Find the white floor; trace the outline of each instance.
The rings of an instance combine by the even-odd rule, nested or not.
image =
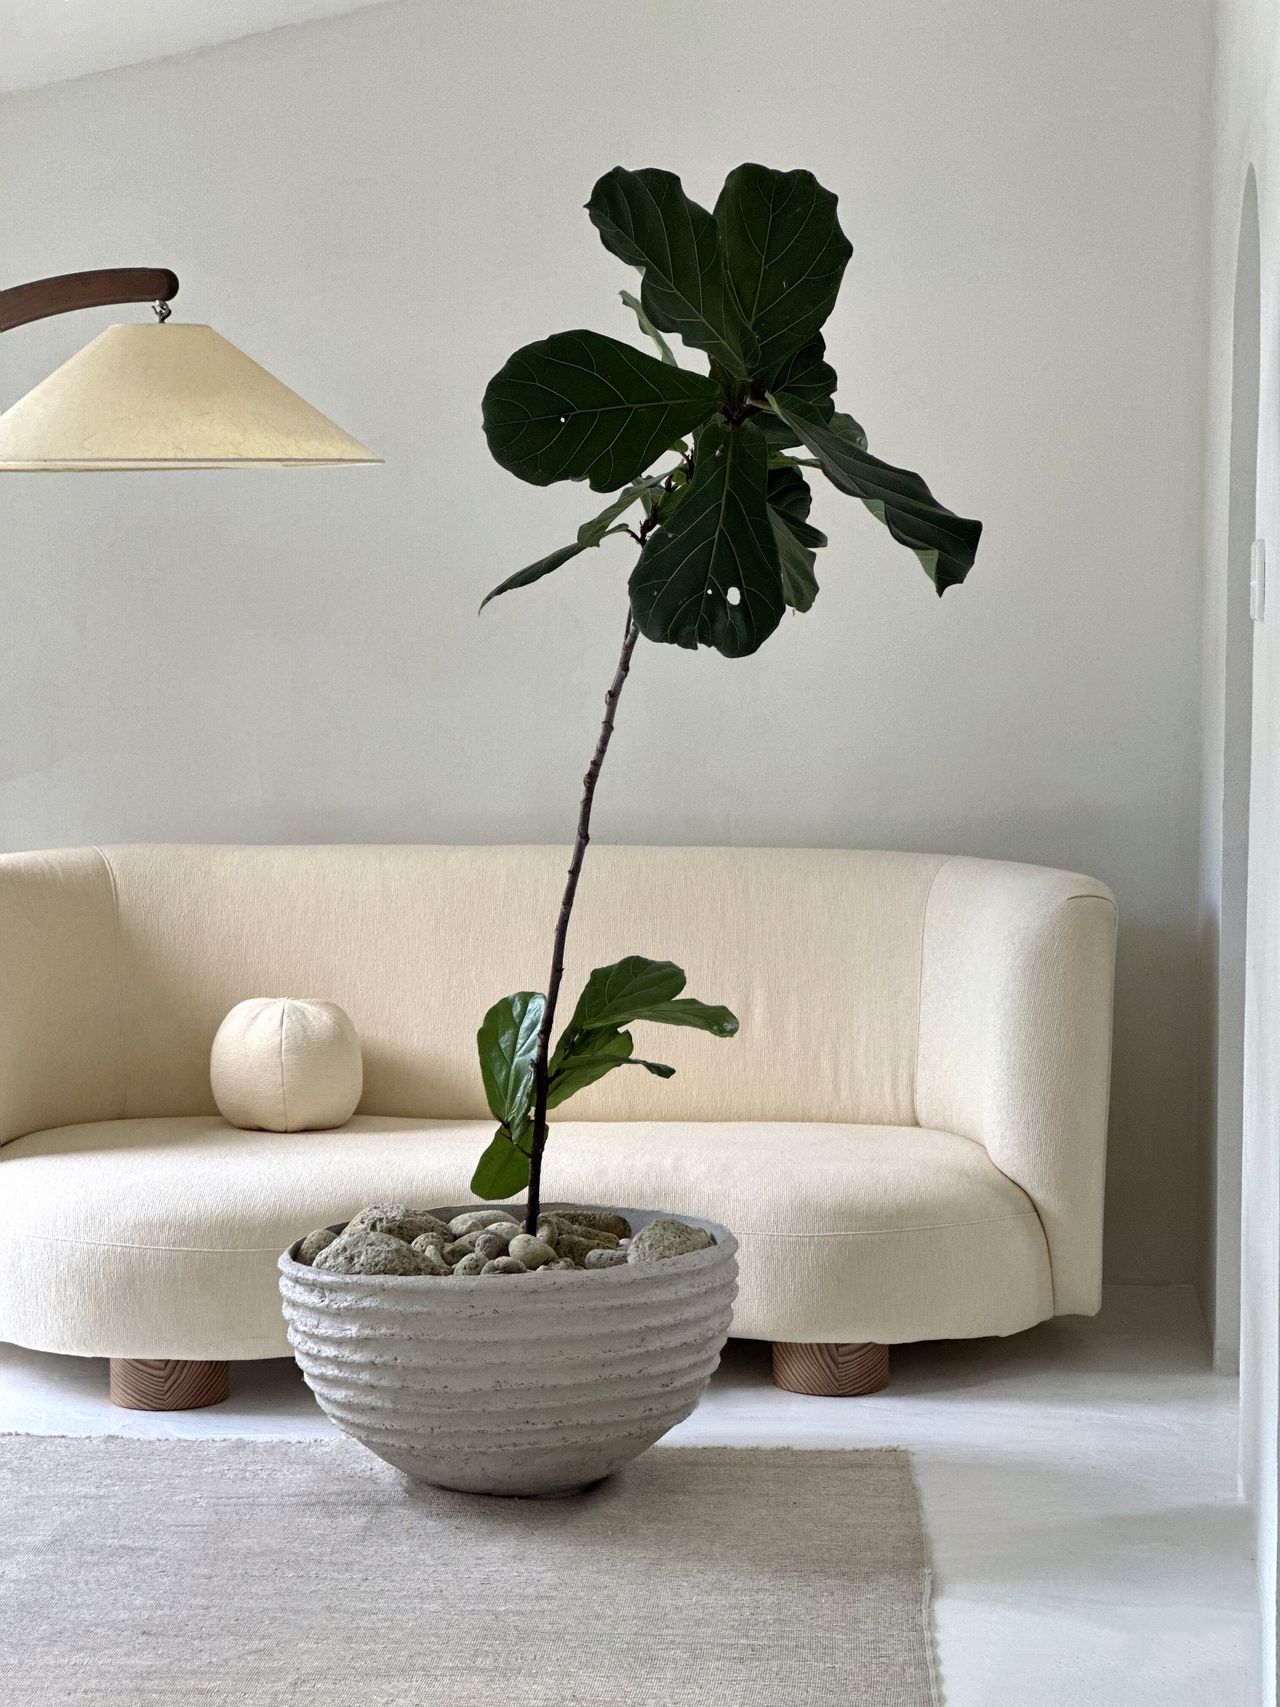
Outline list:
[[[777,1391],[769,1383],[767,1347],[735,1343],[699,1411],[667,1439],[673,1444],[832,1446],[905,1445],[914,1455],[934,1557],[936,1621],[946,1707],[1253,1707],[1256,1616],[1247,1520],[1236,1498],[1235,1383],[1210,1371],[1200,1314],[1189,1289],[1116,1288],[1097,1321],[1064,1319],[1010,1340],[907,1347],[895,1353],[892,1387],[882,1395],[853,1401],[803,1399]],[[113,1410],[105,1398],[105,1365],[0,1347],[0,1431],[314,1438],[331,1432],[290,1362],[238,1365],[229,1403],[200,1413],[150,1415]]]

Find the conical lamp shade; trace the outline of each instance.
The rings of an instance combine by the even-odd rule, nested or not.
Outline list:
[[[121,325],[111,326],[0,417],[0,472],[71,471],[369,464],[382,461],[206,325]]]

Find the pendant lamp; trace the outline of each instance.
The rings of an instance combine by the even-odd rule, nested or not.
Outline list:
[[[212,329],[204,325],[167,324],[179,281],[171,271],[155,269],[110,269],[62,276],[0,291],[0,333],[24,323],[81,308],[136,301],[154,302],[156,324],[121,324],[110,327],[0,416],[0,472],[55,472],[365,465],[382,460]]]

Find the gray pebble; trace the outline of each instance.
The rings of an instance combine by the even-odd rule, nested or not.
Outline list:
[[[473,1252],[462,1257],[454,1267],[452,1271],[454,1275],[465,1276],[479,1275],[485,1270],[487,1260]]]
[[[626,1252],[620,1249],[606,1250],[597,1249],[588,1252],[585,1259],[585,1266],[588,1270],[614,1267],[626,1264],[627,1260]]]
[[[589,1243],[594,1248],[617,1248],[618,1240],[616,1235],[587,1225],[577,1223],[569,1215],[556,1215],[555,1220],[562,1236],[567,1235]]]
[[[583,1266],[587,1256],[591,1251],[613,1249],[617,1246],[605,1244],[600,1236],[581,1236],[568,1232],[564,1232],[560,1235],[557,1247],[559,1254],[568,1256],[573,1259],[578,1266]]]
[[[442,1250],[453,1241],[452,1233],[443,1224],[437,1227],[432,1227],[417,1235],[410,1242],[420,1249],[429,1244],[434,1245],[438,1250]]]
[[[610,1211],[570,1208],[552,1212],[585,1230],[608,1234],[616,1240],[631,1236],[631,1226],[625,1217]]]
[[[414,1275],[430,1272],[425,1258],[404,1241],[380,1232],[358,1228],[346,1232],[323,1249],[313,1263],[313,1268],[338,1273],[375,1275],[380,1274]]]
[[[416,1238],[427,1232],[437,1232],[447,1238],[451,1236],[448,1227],[429,1211],[408,1208],[402,1204],[379,1204],[365,1207],[348,1225],[348,1230],[362,1230],[384,1233],[410,1243]]]
[[[481,1272],[485,1274],[513,1274],[529,1272],[528,1266],[515,1258],[508,1256],[504,1256],[487,1262]]]
[[[574,1272],[579,1270],[579,1265],[570,1258],[558,1258],[553,1261],[545,1264],[538,1272],[543,1273],[549,1273],[555,1271],[563,1271]]]
[[[426,1234],[413,1241],[411,1248],[419,1254],[428,1272],[439,1275],[449,1275],[452,1271],[441,1252],[441,1248],[436,1235]]]
[[[556,1259],[558,1250],[543,1240],[527,1234],[521,1233],[510,1241],[509,1252],[511,1258],[516,1259],[527,1269],[536,1269]]]
[[[637,1263],[659,1261],[705,1249],[715,1244],[711,1234],[705,1230],[673,1219],[663,1219],[651,1222],[634,1236],[626,1254],[628,1262]]]
[[[338,1237],[333,1231],[327,1228],[322,1228],[309,1233],[302,1241],[299,1247],[296,1260],[301,1263],[309,1265],[313,1263],[316,1256]]]
[[[457,1237],[481,1231],[496,1223],[505,1222],[511,1219],[510,1210],[484,1209],[460,1213],[452,1218],[449,1223],[450,1230]]]
[[[475,1254],[482,1256],[486,1261],[493,1260],[506,1254],[509,1241],[485,1231],[476,1237],[473,1249]]]
[[[478,1241],[482,1236],[482,1232],[477,1231],[453,1241],[444,1247],[442,1253],[446,1261],[454,1264],[462,1258],[475,1252]]]

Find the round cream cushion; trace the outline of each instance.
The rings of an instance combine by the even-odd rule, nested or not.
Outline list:
[[[242,1129],[287,1132],[330,1129],[344,1125],[352,1116],[361,1098],[363,1077],[361,1046],[351,1021],[342,1008],[330,1002],[308,999],[257,997],[238,1003],[221,1023],[212,1046],[210,1069],[212,1092],[219,1111],[229,1123]]]

